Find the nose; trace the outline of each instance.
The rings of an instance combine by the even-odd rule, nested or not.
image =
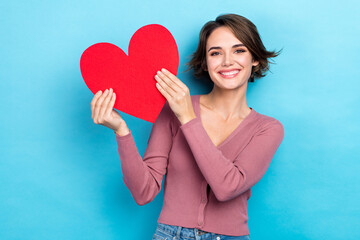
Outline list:
[[[233,59],[231,54],[227,53],[225,53],[223,59],[223,63],[221,64],[225,67],[233,65]]]

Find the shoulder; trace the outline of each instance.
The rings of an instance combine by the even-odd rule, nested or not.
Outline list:
[[[279,125],[283,126],[281,122],[277,119],[273,117],[263,114],[262,114],[258,112],[256,112],[258,123],[260,126],[272,124],[275,125]]]
[[[272,132],[284,136],[284,127],[282,123],[277,119],[273,117],[263,114],[256,112],[256,122],[258,133]]]
[[[197,101],[198,101],[201,95],[192,95],[190,96],[192,101],[192,102]]]

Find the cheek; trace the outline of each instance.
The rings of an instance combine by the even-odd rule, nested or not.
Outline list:
[[[252,67],[252,56],[250,55],[241,55],[243,56],[239,56],[238,61],[241,65],[245,67],[245,66],[249,66]]]
[[[215,70],[220,64],[221,66],[221,60],[216,58],[211,58],[209,59],[208,57],[207,62],[207,66],[208,70]]]

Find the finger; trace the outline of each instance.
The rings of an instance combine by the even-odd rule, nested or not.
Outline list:
[[[108,90],[107,88],[98,100],[96,104],[95,103],[95,108],[94,113],[95,111],[94,117],[94,121],[97,121],[98,122],[100,116],[99,115],[100,111],[102,107],[103,102],[105,98],[108,94]]]
[[[158,71],[158,75],[161,76],[162,76],[163,80],[176,92],[179,92],[177,91],[182,90],[178,84],[176,83],[180,81],[177,77],[171,74],[170,76],[170,72],[166,73],[162,71]]]
[[[108,107],[108,105],[111,99],[113,91],[111,87],[110,90],[109,90],[107,95],[104,99],[103,104],[102,102],[102,106],[99,113],[99,117],[102,119],[104,119],[104,115]]]
[[[94,113],[95,105],[99,97],[101,96],[102,92],[101,90],[97,92],[94,96],[90,104],[91,106],[91,113],[92,113],[91,117],[94,118]]]
[[[156,83],[156,86],[157,88],[160,92],[167,100],[169,103],[172,97],[167,91],[165,91],[159,83]]]
[[[179,86],[182,90],[186,90],[187,86],[178,78],[173,74],[171,72],[164,68],[162,68],[161,71],[163,73],[170,79]]]
[[[171,96],[175,96],[177,92],[179,92],[181,89],[170,79],[165,75],[159,71],[158,70],[156,77],[155,78],[164,90],[168,92]]]
[[[104,116],[108,116],[112,114],[111,113],[113,109],[116,98],[116,96],[114,92],[111,94],[111,98],[109,102],[106,110],[104,114]]]

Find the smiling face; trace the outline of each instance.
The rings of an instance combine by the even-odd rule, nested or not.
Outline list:
[[[223,26],[215,29],[210,35],[207,40],[206,47],[206,56],[207,70],[214,84],[219,87],[225,89],[236,89],[247,83],[249,78],[250,78],[252,67],[258,65],[258,61],[253,61],[253,57],[249,51],[228,27]]]

